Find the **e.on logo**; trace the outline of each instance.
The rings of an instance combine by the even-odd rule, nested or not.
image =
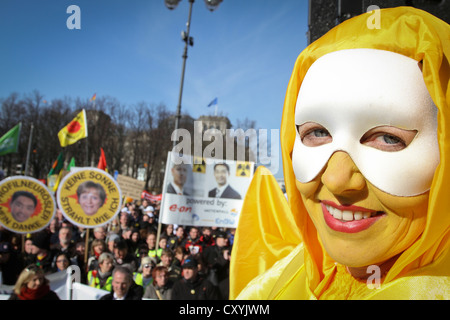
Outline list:
[[[187,213],[191,213],[192,211],[192,207],[183,206],[179,206],[176,204],[174,204],[170,206],[169,209],[171,212],[178,212],[182,213],[186,212]]]

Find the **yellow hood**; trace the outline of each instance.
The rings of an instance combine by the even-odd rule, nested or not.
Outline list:
[[[247,194],[237,230],[230,271],[230,297],[235,298],[247,286],[240,298],[270,299],[275,298],[319,298],[330,283],[335,265],[323,249],[314,226],[303,204],[296,186],[291,157],[296,133],[294,118],[297,96],[303,79],[310,66],[320,57],[331,52],[348,49],[367,48],[391,51],[423,62],[423,77],[429,92],[438,110],[438,137],[440,153],[440,164],[436,170],[430,192],[426,226],[422,235],[413,245],[403,252],[384,279],[385,294],[379,288],[374,298],[427,298],[427,285],[418,283],[417,279],[427,281],[429,287],[439,285],[448,295],[450,270],[449,250],[450,194],[450,112],[449,108],[450,94],[450,26],[427,12],[407,7],[380,10],[381,25],[379,29],[369,29],[366,24],[372,13],[364,14],[344,22],[307,47],[298,57],[287,89],[280,132],[284,172],[288,204],[268,170],[263,168],[257,171]],[[412,285],[418,288],[413,295],[404,288]],[[259,277],[248,286],[249,281]],[[296,286],[295,291],[288,286]]]

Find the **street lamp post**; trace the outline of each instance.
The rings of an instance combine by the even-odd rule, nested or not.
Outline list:
[[[188,45],[193,46],[193,37],[190,36],[190,31],[192,11],[193,5],[196,0],[189,0],[189,11],[188,20],[186,25],[187,27],[186,31],[181,31],[182,39],[185,43],[184,49],[182,57],[183,58],[179,96],[176,114],[175,123],[175,130],[177,130],[179,126],[179,122],[181,117],[181,112],[182,98],[184,83],[185,72],[188,49]],[[214,11],[220,4],[224,0],[204,0],[207,8],[211,11]],[[165,4],[168,9],[172,10],[176,8],[181,0],[165,0]],[[177,146],[176,145],[177,140],[173,140],[173,147]]]
[[[185,43],[182,59],[183,59],[180,88],[175,123],[175,132],[178,128],[181,115],[182,94],[183,92],[184,81],[186,62],[188,49],[188,45],[193,46],[193,37],[190,36],[190,32],[192,9],[195,0],[189,0],[190,5],[186,31],[181,31],[182,39]],[[207,8],[212,12],[218,7],[223,0],[204,0]],[[178,5],[181,0],[164,0],[167,8],[171,10],[175,9]],[[162,216],[160,216],[158,226],[156,244],[159,245],[159,240],[161,232],[161,220]],[[175,147],[177,142],[175,139],[173,142],[173,147]]]

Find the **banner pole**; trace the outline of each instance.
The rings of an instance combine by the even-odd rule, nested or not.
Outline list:
[[[90,228],[87,228],[85,238],[85,251],[84,262],[86,266],[86,268],[87,270],[89,266],[86,265],[88,260],[89,244]]]

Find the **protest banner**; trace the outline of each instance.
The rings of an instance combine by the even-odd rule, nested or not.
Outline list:
[[[173,153],[169,151],[164,182],[161,211],[162,213],[161,222],[165,224],[172,224],[202,226],[212,226],[232,228],[236,228],[244,197],[253,175],[254,163],[228,160],[204,159],[195,164],[192,157],[185,157],[184,162],[178,165]]]
[[[144,190],[141,195],[141,199],[145,199],[150,201],[153,202],[157,202],[162,200],[162,194],[154,195]]]
[[[58,205],[65,217],[74,224],[80,227],[90,228],[94,228],[108,223],[120,212],[122,204],[122,195],[120,187],[113,177],[103,170],[91,167],[86,167],[72,171],[64,177],[59,186],[57,194]]]
[[[21,234],[32,233],[39,231],[47,227],[55,215],[56,207],[56,203],[52,195],[44,184],[38,180],[27,176],[12,176],[0,182],[0,224],[7,229],[13,232]]]
[[[132,200],[137,200],[141,199],[141,194],[145,187],[145,181],[141,181],[124,175],[118,174],[117,177],[117,181],[121,189],[123,198],[124,197],[128,197],[134,199]]]

